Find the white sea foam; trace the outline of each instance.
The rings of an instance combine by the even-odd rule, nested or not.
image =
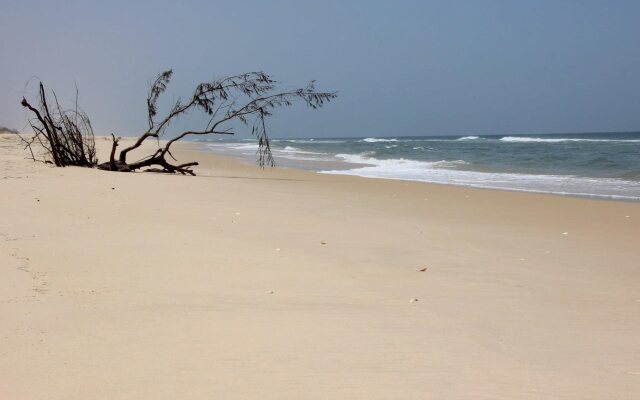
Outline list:
[[[293,160],[333,162],[340,161],[352,165],[352,169],[320,171],[324,173],[355,175],[367,177],[406,180],[477,187],[511,190],[632,200],[640,201],[640,181],[606,178],[591,178],[563,175],[541,175],[471,171],[464,160],[421,161],[398,158],[385,160],[376,158],[376,151],[372,150],[358,154],[342,154],[334,155],[304,150],[294,146],[284,146],[289,140],[271,148],[276,158]],[[249,159],[255,157],[258,146],[256,142],[229,142],[217,141],[206,143],[206,147],[218,152],[240,155]],[[553,143],[563,141],[599,141],[640,142],[640,140],[576,139],[566,138],[507,137],[502,138],[503,142],[515,141],[530,142],[540,141]],[[399,141],[395,139],[381,139],[380,141]]]
[[[347,141],[345,140],[329,140],[309,139],[289,139],[291,140],[286,140],[286,141],[294,143],[299,143],[326,144],[331,144],[344,143]]]
[[[276,159],[285,159],[299,161],[327,161],[327,162],[336,160],[326,153],[307,151],[291,146],[286,146],[283,148],[272,147],[271,150]],[[254,139],[254,143],[240,143],[236,142],[226,143],[222,142],[208,143],[205,145],[213,151],[218,153],[236,155],[248,158],[252,158],[255,157],[259,147]]]
[[[274,143],[288,143],[309,144],[328,144],[345,143],[347,140],[331,139],[315,139],[311,138],[309,139],[272,139],[271,142]],[[254,138],[249,140],[255,140]]]
[[[346,170],[334,170],[320,171],[320,173],[353,175],[366,177],[416,181],[474,187],[558,194],[632,200],[640,200],[640,182],[601,178],[586,178],[563,175],[541,175],[506,173],[493,173],[463,170],[457,168],[467,164],[464,160],[428,162],[400,159],[381,160],[361,155],[345,154],[340,154],[336,156],[349,163],[359,164],[364,166]]]
[[[361,154],[338,154],[336,157],[348,163],[363,164],[377,167],[381,170],[385,170],[391,173],[405,171],[421,171],[436,168],[454,168],[463,165],[468,165],[469,163],[463,160],[444,160],[432,162],[421,161],[405,159],[391,159],[383,160],[374,158],[370,156],[370,153],[365,153]]]
[[[305,154],[320,155],[325,155],[325,153],[306,151],[295,147],[289,146],[287,146],[282,149],[272,148],[272,152],[276,153],[280,152],[287,153]]]
[[[441,161],[433,162],[431,167],[440,168],[454,168],[465,165],[470,165],[470,163],[463,160],[455,160],[451,161],[443,160]]]
[[[226,149],[243,151],[249,151],[256,152],[259,148],[258,143],[210,143],[206,145],[213,149]],[[272,147],[272,152],[277,153],[290,153],[311,154],[320,155],[324,153],[306,151],[290,146],[285,146],[284,148],[280,149]]]
[[[254,143],[239,144],[233,143],[235,144],[221,144],[217,146],[220,147],[225,147],[233,149],[242,150],[258,150],[259,147],[258,144]]]
[[[372,143],[383,142],[397,142],[398,140],[399,139],[387,138],[365,138],[360,141],[362,142]]]
[[[477,136],[464,136],[466,137],[462,137],[455,140],[457,140],[459,141],[474,140],[481,139]]]
[[[527,143],[531,142],[542,143],[551,143],[574,142],[614,142],[635,143],[640,142],[640,140],[630,139],[631,140],[617,139],[597,139],[575,138],[550,138],[528,137],[518,137],[507,136],[498,140],[505,142]]]
[[[367,164],[374,165],[377,160],[368,156],[371,156],[371,152],[360,154],[339,154],[335,155],[335,157],[344,161],[348,163],[361,164]]]

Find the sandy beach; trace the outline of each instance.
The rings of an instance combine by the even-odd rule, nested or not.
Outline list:
[[[79,168],[57,168],[28,161],[15,136],[3,134],[0,143],[0,400],[180,399],[638,399],[640,389],[640,204],[332,175],[280,168],[262,170],[234,159],[200,152],[188,144],[175,153],[183,161],[199,160],[198,177],[144,173],[117,173]],[[109,142],[100,138],[100,159],[105,160]]]

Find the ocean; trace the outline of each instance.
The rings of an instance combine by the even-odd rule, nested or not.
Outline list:
[[[376,178],[394,179],[497,189],[640,201],[640,132],[632,133],[595,133],[573,134],[393,137],[272,139],[271,144],[276,161],[281,166],[301,168],[328,174],[342,174]],[[257,145],[255,139],[232,140],[214,137],[202,141],[204,148],[212,152],[252,159],[256,157]]]

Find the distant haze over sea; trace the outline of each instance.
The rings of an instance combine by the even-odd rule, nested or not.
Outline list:
[[[492,135],[395,137],[275,139],[271,140],[274,156],[280,165],[314,170],[324,173],[356,175],[366,177],[396,179],[489,188],[640,201],[640,132],[622,133],[599,133],[527,135]],[[254,139],[227,139],[214,137],[203,141],[207,150],[248,158],[254,158],[257,147]]]

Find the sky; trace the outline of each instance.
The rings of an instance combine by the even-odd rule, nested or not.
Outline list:
[[[305,137],[505,134],[622,131],[640,131],[640,1],[499,0],[443,1],[276,1],[60,1],[0,0],[0,124],[25,131],[27,115],[18,102],[34,94],[38,79],[64,99],[71,100],[78,86],[81,106],[89,114],[97,134],[139,135],[147,128],[146,97],[150,80],[160,71],[172,68],[175,74],[162,105],[178,97],[188,97],[197,83],[243,72],[263,70],[282,83],[283,90],[301,86],[315,78],[319,90],[338,91],[339,98],[321,110],[311,110],[301,105],[279,110],[269,124],[271,137]],[[186,127],[196,128],[204,122],[203,115],[193,114],[168,129],[169,136]]]

